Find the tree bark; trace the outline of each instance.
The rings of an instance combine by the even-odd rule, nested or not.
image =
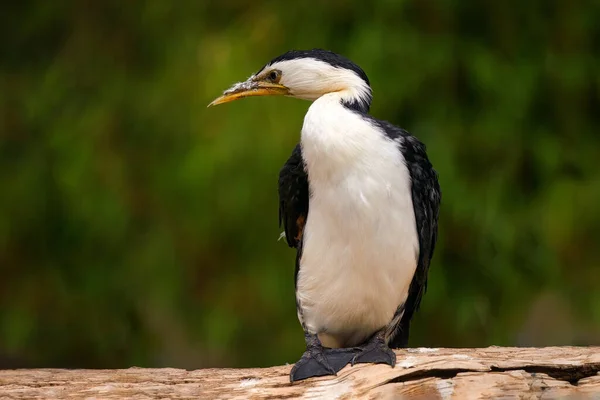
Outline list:
[[[397,364],[395,368],[384,365],[366,365],[347,366],[335,377],[315,378],[291,384],[289,380],[290,365],[256,369],[207,369],[191,371],[170,368],[154,369],[132,368],[121,370],[86,370],[30,369],[0,371],[0,399],[151,399],[158,398],[181,399],[312,399],[316,398],[331,399],[496,399],[600,399],[600,347],[504,348],[500,346],[480,349],[443,349],[421,348],[397,350]]]

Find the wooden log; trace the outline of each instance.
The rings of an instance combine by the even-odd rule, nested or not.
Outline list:
[[[500,346],[478,349],[443,349],[421,348],[397,350],[397,364],[395,368],[384,365],[368,365],[346,366],[337,376],[315,378],[291,384],[289,380],[290,365],[257,369],[207,369],[190,371],[170,368],[153,369],[135,368],[120,370],[86,370],[30,369],[0,371],[0,399],[151,399],[158,398],[181,399],[374,399],[563,399],[600,399],[600,347],[504,348]]]

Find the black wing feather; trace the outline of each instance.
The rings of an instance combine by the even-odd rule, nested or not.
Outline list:
[[[294,149],[291,155],[280,171],[279,178],[279,225],[284,227],[285,237],[289,246],[298,249],[301,244],[303,229],[308,214],[309,202],[309,191],[308,176],[306,172],[302,154],[301,146],[299,143]]]
[[[300,265],[300,260],[302,253],[302,236],[308,213],[309,205],[309,186],[308,177],[302,155],[302,151],[301,144],[297,144],[289,158],[280,171],[279,180],[279,226],[283,225],[286,240],[289,246],[297,249],[294,278],[296,286]]]
[[[397,314],[402,316],[400,320],[393,319],[398,325],[394,328],[389,343],[392,348],[406,347],[408,342],[410,322],[415,312],[419,309],[422,298],[427,288],[427,280],[430,263],[433,255],[437,239],[438,222],[441,199],[441,192],[438,180],[438,174],[433,168],[426,153],[426,146],[416,138],[404,130],[384,121],[373,120],[374,123],[386,132],[388,137],[397,142],[404,158],[411,178],[412,197],[419,243],[419,251],[417,267],[409,288],[409,292],[406,302],[398,308]]]
[[[406,137],[403,146],[403,151],[412,180],[412,195],[420,248],[417,268],[409,289],[409,294],[405,306],[405,311],[401,320],[396,336],[391,343],[393,347],[406,347],[408,343],[409,325],[414,313],[419,309],[422,298],[427,288],[427,278],[437,239],[438,222],[441,197],[441,192],[438,181],[438,176],[427,158],[425,146],[413,137]]]
[[[291,155],[280,171],[278,184],[279,202],[279,226],[283,225],[286,239],[289,246],[297,249],[295,264],[295,269],[294,278],[296,288],[300,263],[300,259],[302,254],[303,232],[308,214],[309,204],[309,182],[302,154],[301,144],[299,142],[295,147]],[[302,311],[297,299],[297,309],[300,322],[304,330],[306,330],[302,316]]]

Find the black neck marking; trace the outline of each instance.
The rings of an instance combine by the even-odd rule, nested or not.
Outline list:
[[[358,98],[354,98],[350,100],[342,100],[341,103],[343,106],[353,111],[363,114],[368,114],[369,112],[372,99],[372,95],[370,89],[369,90],[368,96],[366,99]]]

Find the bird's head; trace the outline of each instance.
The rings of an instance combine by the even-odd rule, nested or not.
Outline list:
[[[363,111],[368,111],[372,98],[371,90],[368,78],[364,71],[345,57],[329,51],[318,49],[300,51],[290,51],[272,60],[245,81],[235,84],[212,102],[209,106],[220,104],[251,96],[283,95],[312,101],[328,93],[337,93],[344,104],[353,108]]]

